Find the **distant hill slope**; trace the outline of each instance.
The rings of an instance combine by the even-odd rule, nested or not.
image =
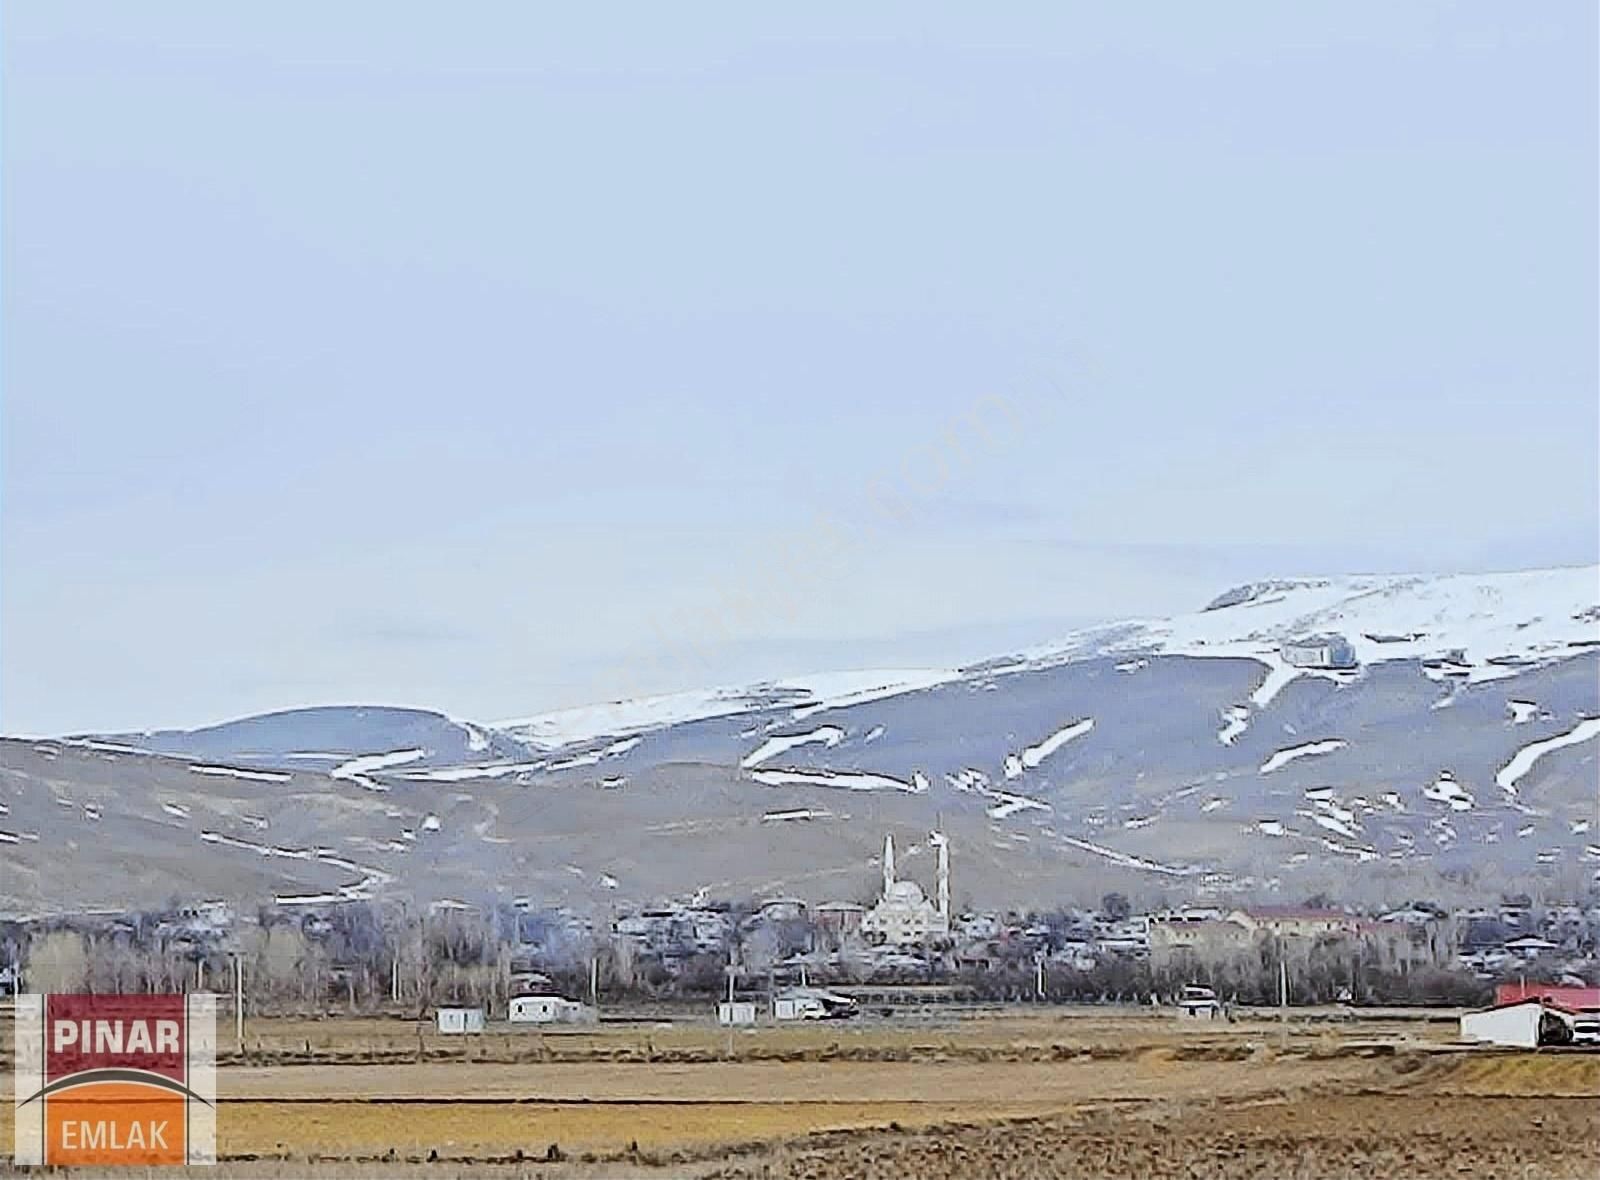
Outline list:
[[[1039,649],[965,669],[860,673],[614,704],[486,727],[422,710],[357,707],[292,710],[195,731],[0,744],[0,851],[6,863],[0,907],[34,909],[90,896],[106,865],[130,866],[130,889],[351,897],[399,889],[427,897],[525,896],[592,907],[699,891],[869,897],[875,851],[886,828],[915,848],[936,822],[952,834],[958,897],[976,904],[1035,905],[1120,888],[1138,895],[1301,896],[1320,890],[1394,900],[1507,883],[1573,893],[1600,872],[1600,572],[1593,568],[1476,576],[1283,579],[1234,589],[1192,615],[1092,629]],[[1328,632],[1344,637],[1361,661],[1356,669],[1298,669],[1282,660],[1283,642]]]
[[[523,751],[521,744],[473,723],[457,721],[435,711],[383,706],[318,706],[257,715],[194,730],[170,730],[97,736],[146,751],[190,757],[229,758],[255,764],[327,763],[375,753],[422,748],[429,759],[457,762],[496,753],[515,754]]]

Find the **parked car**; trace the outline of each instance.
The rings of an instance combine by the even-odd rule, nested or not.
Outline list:
[[[1600,1046],[1600,1015],[1581,1015],[1572,1022],[1572,1043],[1576,1045],[1595,1045]]]

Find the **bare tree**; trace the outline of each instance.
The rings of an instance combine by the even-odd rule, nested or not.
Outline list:
[[[35,936],[29,943],[27,978],[29,986],[37,992],[64,993],[82,991],[89,981],[89,961],[82,937],[75,932],[62,930]]]

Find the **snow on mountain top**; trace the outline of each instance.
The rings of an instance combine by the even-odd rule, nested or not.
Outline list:
[[[1234,588],[1200,611],[1161,620],[1142,620],[1078,631],[1056,644],[1026,653],[1028,660],[1042,663],[1142,649],[1167,654],[1260,657],[1290,639],[1328,633],[1343,635],[1362,664],[1401,659],[1437,659],[1459,650],[1466,665],[1477,665],[1477,678],[1492,674],[1484,666],[1491,660],[1545,660],[1567,654],[1577,645],[1600,643],[1600,566],[1503,573],[1435,576],[1385,575],[1272,580]]]
[[[879,669],[805,675],[745,687],[704,689],[565,709],[527,718],[499,722],[490,727],[538,747],[553,749],[600,737],[630,734],[686,722],[735,715],[771,708],[792,707],[796,720],[829,708],[861,703],[923,689],[958,678],[960,672],[947,669]]]
[[[1405,659],[1441,659],[1461,653],[1460,673],[1475,680],[1514,674],[1518,662],[1541,662],[1570,654],[1576,646],[1600,644],[1600,566],[1507,573],[1447,575],[1371,575],[1274,579],[1234,587],[1197,611],[1164,619],[1135,620],[1089,628],[1010,660],[981,665],[966,674],[991,676],[1099,656],[1128,652],[1260,659],[1270,673],[1251,701],[1259,709],[1303,670],[1283,664],[1278,648],[1287,640],[1325,634],[1341,634],[1362,664]],[[776,708],[790,708],[795,721],[826,710],[922,690],[964,677],[961,671],[940,668],[880,669],[790,677],[746,687],[704,689],[561,710],[495,724],[492,728],[546,751],[600,738],[639,733],[676,724]]]

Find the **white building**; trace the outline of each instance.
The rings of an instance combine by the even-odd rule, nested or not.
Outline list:
[[[596,1019],[594,1011],[582,1003],[553,995],[533,995],[513,998],[508,1004],[508,1020],[513,1023],[564,1024],[591,1023]]]
[[[890,945],[911,945],[945,937],[949,935],[949,873],[948,842],[944,834],[935,832],[929,840],[938,850],[938,903],[930,902],[916,882],[896,879],[892,835],[886,835],[883,858],[883,894],[878,903],[862,917],[861,931],[869,940]]]
[[[480,1008],[439,1008],[436,1015],[438,1031],[443,1034],[481,1033],[484,1027],[484,1010]]]
[[[821,989],[801,987],[789,989],[774,996],[772,1002],[774,1019],[779,1021],[840,1019],[854,1017],[858,1011],[857,1001],[852,998]]]
[[[1460,1018],[1460,1038],[1466,1041],[1535,1049],[1541,1042],[1541,1027],[1548,1020],[1558,1021],[1571,1027],[1572,1018],[1561,1009],[1549,1005],[1534,997],[1478,1011],[1465,1013]]]
[[[1358,667],[1359,662],[1353,647],[1341,634],[1322,634],[1291,639],[1280,646],[1280,657],[1290,665],[1296,667],[1327,669],[1352,669]]]
[[[757,1018],[757,1004],[752,1001],[725,1001],[718,1004],[718,1024],[726,1026],[740,1025],[755,1025]]]

